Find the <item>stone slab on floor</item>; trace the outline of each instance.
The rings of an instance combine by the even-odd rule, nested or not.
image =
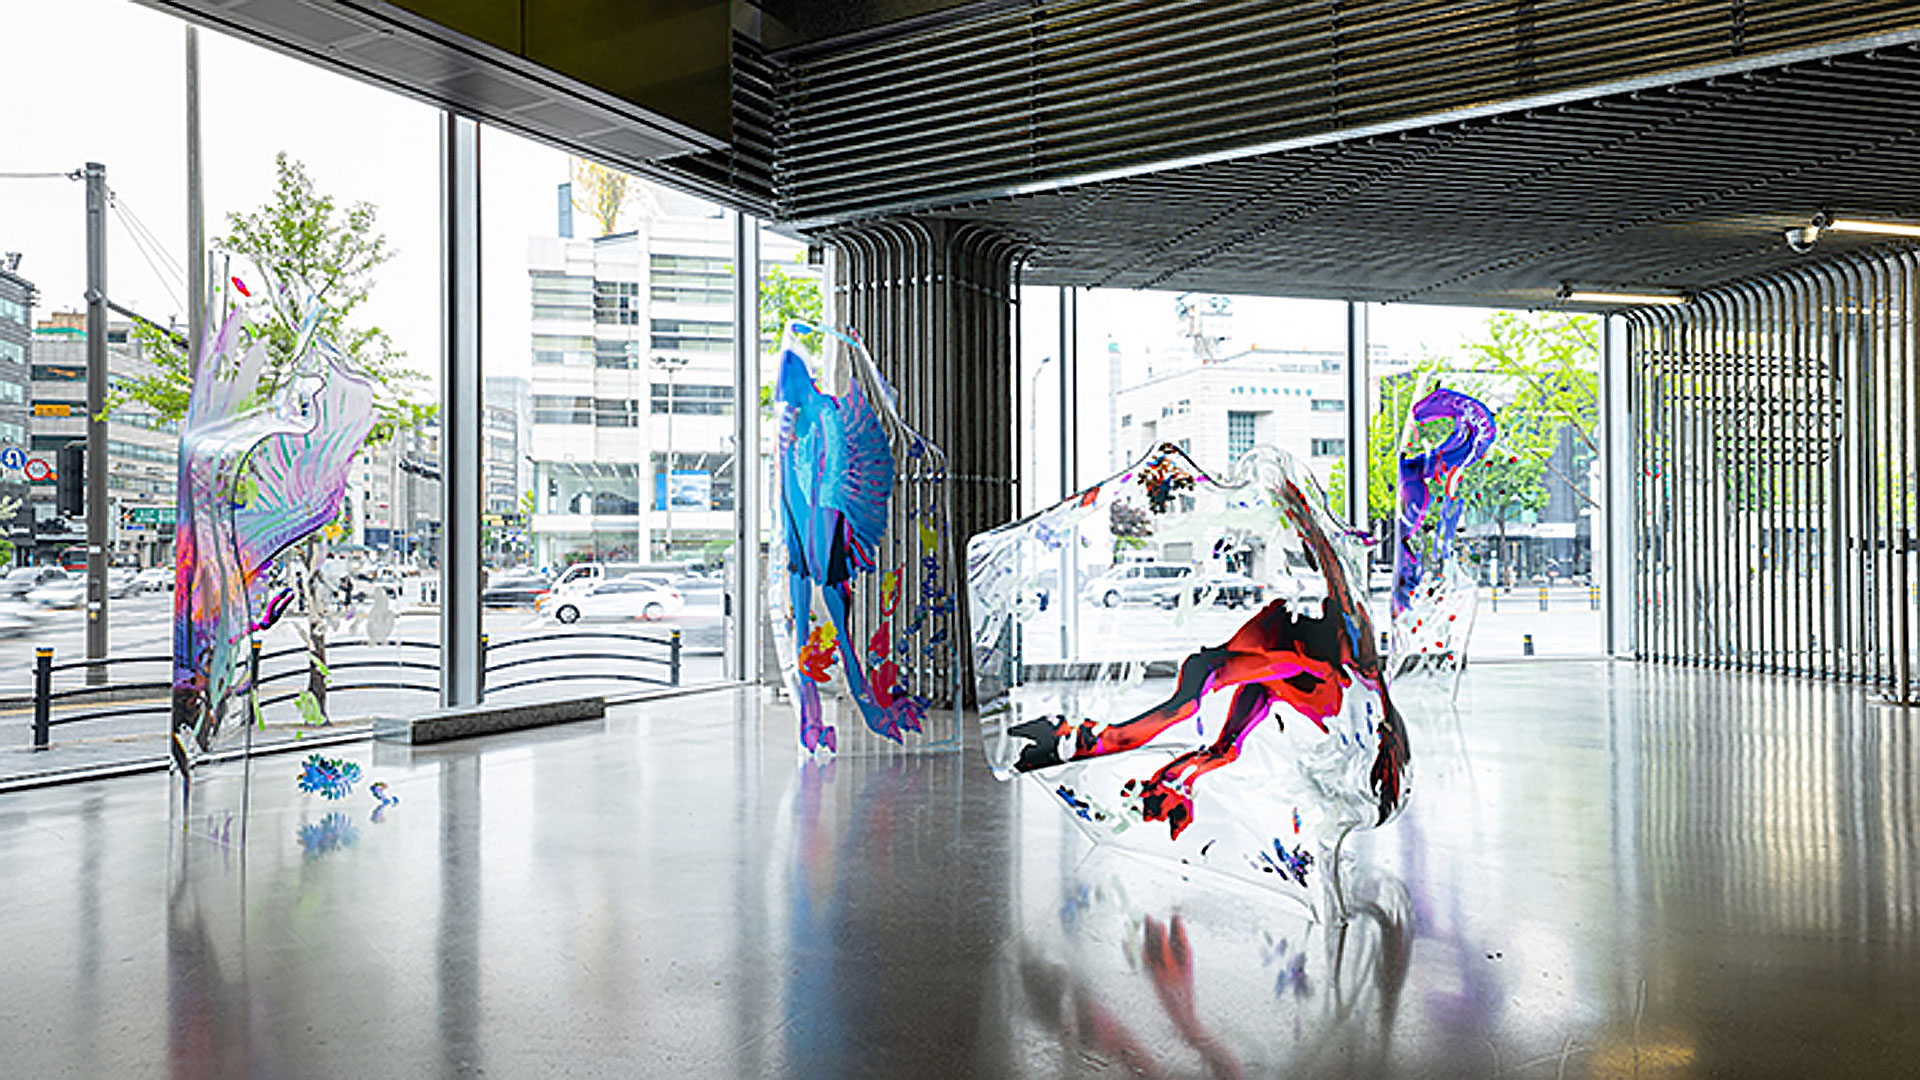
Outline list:
[[[537,702],[485,705],[446,709],[408,718],[376,722],[374,730],[376,739],[420,745],[585,720],[604,718],[607,704],[602,696],[585,697]]]

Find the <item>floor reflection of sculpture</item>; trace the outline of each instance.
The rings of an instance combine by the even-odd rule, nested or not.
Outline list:
[[[958,793],[963,762],[955,755],[803,759],[773,838],[776,865],[786,866],[783,944],[792,961],[777,987],[782,1012],[793,1019],[780,1027],[777,1055],[735,1063],[741,1073],[784,1072],[800,1076],[921,1075],[909,1066],[917,1054],[884,1062],[873,1055],[902,1052],[902,1044],[925,1033],[929,972],[964,986],[981,977],[992,950],[959,949],[928,929],[934,925],[961,932],[949,919],[957,894],[951,881],[932,871],[936,863],[919,840],[932,815],[957,831],[963,818]],[[936,1059],[957,1075],[972,1075],[963,1063],[970,1050],[944,1047]],[[997,941],[995,922],[959,924]],[[888,956],[885,965],[845,962],[848,956]]]
[[[1018,949],[1017,982],[1029,1019],[1083,1060],[1113,1061],[1138,1076],[1372,1075],[1385,1069],[1413,942],[1412,906],[1398,881],[1368,873],[1355,877],[1353,918],[1342,925],[1311,924],[1232,885],[1223,891],[1198,893],[1177,876],[1097,858],[1070,873],[1057,933],[1027,936]]]
[[[268,1014],[245,989],[246,945],[250,912],[238,883],[245,873],[243,850],[220,845],[175,843],[170,855],[165,934],[168,1076],[186,1078],[245,1074],[253,1049],[273,1037],[267,1023]],[[223,831],[230,831],[230,822],[223,821]]]
[[[1242,1071],[1238,1061],[1202,1023],[1196,1012],[1193,957],[1182,915],[1176,913],[1164,924],[1149,914],[1144,921],[1143,955],[1146,968],[1162,1006],[1184,1040],[1201,1054],[1211,1076],[1240,1077]]]
[[[989,756],[998,772],[1036,774],[1094,836],[1295,889],[1326,885],[1337,916],[1340,841],[1351,828],[1384,824],[1400,810],[1408,793],[1410,750],[1406,723],[1391,696],[1371,619],[1345,544],[1352,539],[1331,516],[1314,481],[1277,450],[1261,447],[1243,457],[1233,484],[1194,470],[1177,448],[1163,446],[1134,469],[1027,520],[975,539],[969,550],[976,652]],[[1142,674],[1160,660],[1101,662],[1085,651],[1049,665],[1026,662],[1042,616],[1015,578],[1052,559],[1052,549],[1082,550],[1090,527],[1108,532],[1116,552],[1152,544],[1163,557],[1141,565],[1176,585],[1146,598],[1173,617],[1126,614],[1129,561],[1081,588],[1060,588],[1061,597],[1082,605],[1079,621],[1115,635],[1122,648],[1144,638],[1179,656],[1169,687],[1156,693]],[[1163,566],[1170,551],[1211,554],[1218,571]],[[1138,504],[1147,505],[1147,523],[1100,509]],[[1133,826],[1165,822],[1160,844]],[[1258,607],[1251,618],[1233,618],[1235,608]]]
[[[250,733],[251,722],[232,725],[230,713],[238,696],[252,689],[244,658],[251,635],[272,625],[287,608],[294,592],[276,572],[275,560],[283,551],[333,520],[342,508],[349,464],[374,423],[372,386],[331,343],[315,335],[319,311],[310,312],[295,343],[290,376],[271,394],[261,384],[268,357],[265,336],[247,336],[237,309],[215,325],[211,318],[181,429],[174,641],[173,767],[186,783],[201,760]]]
[[[1475,612],[1477,589],[1474,575],[1463,568],[1454,542],[1464,503],[1460,486],[1469,468],[1484,458],[1498,435],[1494,415],[1485,404],[1459,391],[1437,387],[1411,406],[1399,454],[1394,580],[1392,594],[1392,651],[1396,674],[1428,672],[1449,678],[1448,693],[1453,693],[1464,665]],[[1423,425],[1451,420],[1451,429],[1431,448],[1419,449]]]
[[[944,454],[905,425],[893,407],[890,390],[862,346],[849,336],[793,322],[783,343],[775,389],[780,421],[778,485],[779,547],[784,550],[785,588],[772,592],[775,624],[790,692],[799,712],[801,744],[808,752],[840,750],[840,732],[827,718],[822,695],[838,669],[847,695],[870,731],[896,745],[921,732],[929,707],[953,701],[954,643],[949,623],[957,608],[950,591]],[[845,349],[852,374],[844,394],[822,392],[808,359],[834,345]],[[858,585],[864,578],[878,585],[865,612],[873,632],[861,635]],[[813,605],[817,588],[825,619]]]

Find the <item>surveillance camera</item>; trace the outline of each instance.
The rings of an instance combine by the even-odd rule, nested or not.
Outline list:
[[[1786,242],[1790,249],[1796,253],[1804,254],[1810,252],[1814,247],[1820,236],[1821,231],[1819,226],[1809,226],[1787,229],[1784,234]]]

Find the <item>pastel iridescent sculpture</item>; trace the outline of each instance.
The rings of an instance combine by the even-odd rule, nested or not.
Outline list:
[[[967,551],[975,669],[989,762],[997,776],[1028,774],[1042,782],[1095,838],[1278,885],[1301,894],[1337,863],[1340,841],[1352,828],[1385,824],[1408,797],[1410,754],[1405,722],[1392,703],[1355,559],[1355,541],[1332,516],[1314,479],[1280,450],[1259,446],[1242,457],[1228,481],[1205,475],[1176,447],[1163,443],[1125,472],[1017,523],[974,537]]]
[[[310,313],[297,338],[291,374],[273,395],[262,397],[260,381],[268,359],[264,335],[245,340],[241,313],[236,309],[207,334],[194,380],[180,439],[174,604],[173,763],[184,778],[202,758],[233,743],[251,729],[249,723],[232,724],[235,698],[251,689],[246,656],[251,635],[272,625],[286,609],[293,590],[276,577],[274,560],[280,553],[336,518],[344,501],[350,461],[374,425],[374,387],[333,344],[315,335],[319,312]]]
[[[1455,390],[1438,387],[1419,399],[1410,409],[1398,459],[1398,512],[1396,517],[1391,622],[1391,651],[1396,675],[1423,672],[1450,678],[1449,693],[1456,689],[1474,619],[1477,596],[1475,577],[1463,566],[1454,545],[1464,503],[1460,489],[1466,470],[1484,458],[1498,436],[1493,412],[1477,399]],[[1437,444],[1422,450],[1422,424],[1450,419],[1451,427]]]
[[[810,753],[843,751],[837,713],[843,703],[855,710],[867,730],[888,745],[957,743],[958,729],[950,713],[957,695],[956,604],[951,591],[945,454],[900,419],[891,390],[864,347],[852,336],[794,321],[784,335],[774,387],[779,436],[775,490],[778,524],[771,549],[769,598],[777,649],[798,716],[801,746]],[[836,350],[848,366],[847,390],[837,396],[822,390],[816,372]],[[936,707],[949,711],[942,731],[930,731],[926,717]]]

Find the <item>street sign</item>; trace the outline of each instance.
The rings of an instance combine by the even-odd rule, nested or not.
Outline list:
[[[158,506],[131,506],[131,522],[139,524],[174,524],[177,520],[177,507],[172,505],[162,505]]]
[[[26,477],[29,481],[38,482],[44,482],[53,479],[53,468],[43,459],[36,458],[28,460],[24,467]]]
[[[16,446],[8,446],[0,450],[0,467],[10,470],[16,470],[23,469],[27,462],[26,452],[21,448]]]
[[[37,417],[68,417],[73,415],[73,407],[66,403],[36,403],[33,407],[33,415]]]

